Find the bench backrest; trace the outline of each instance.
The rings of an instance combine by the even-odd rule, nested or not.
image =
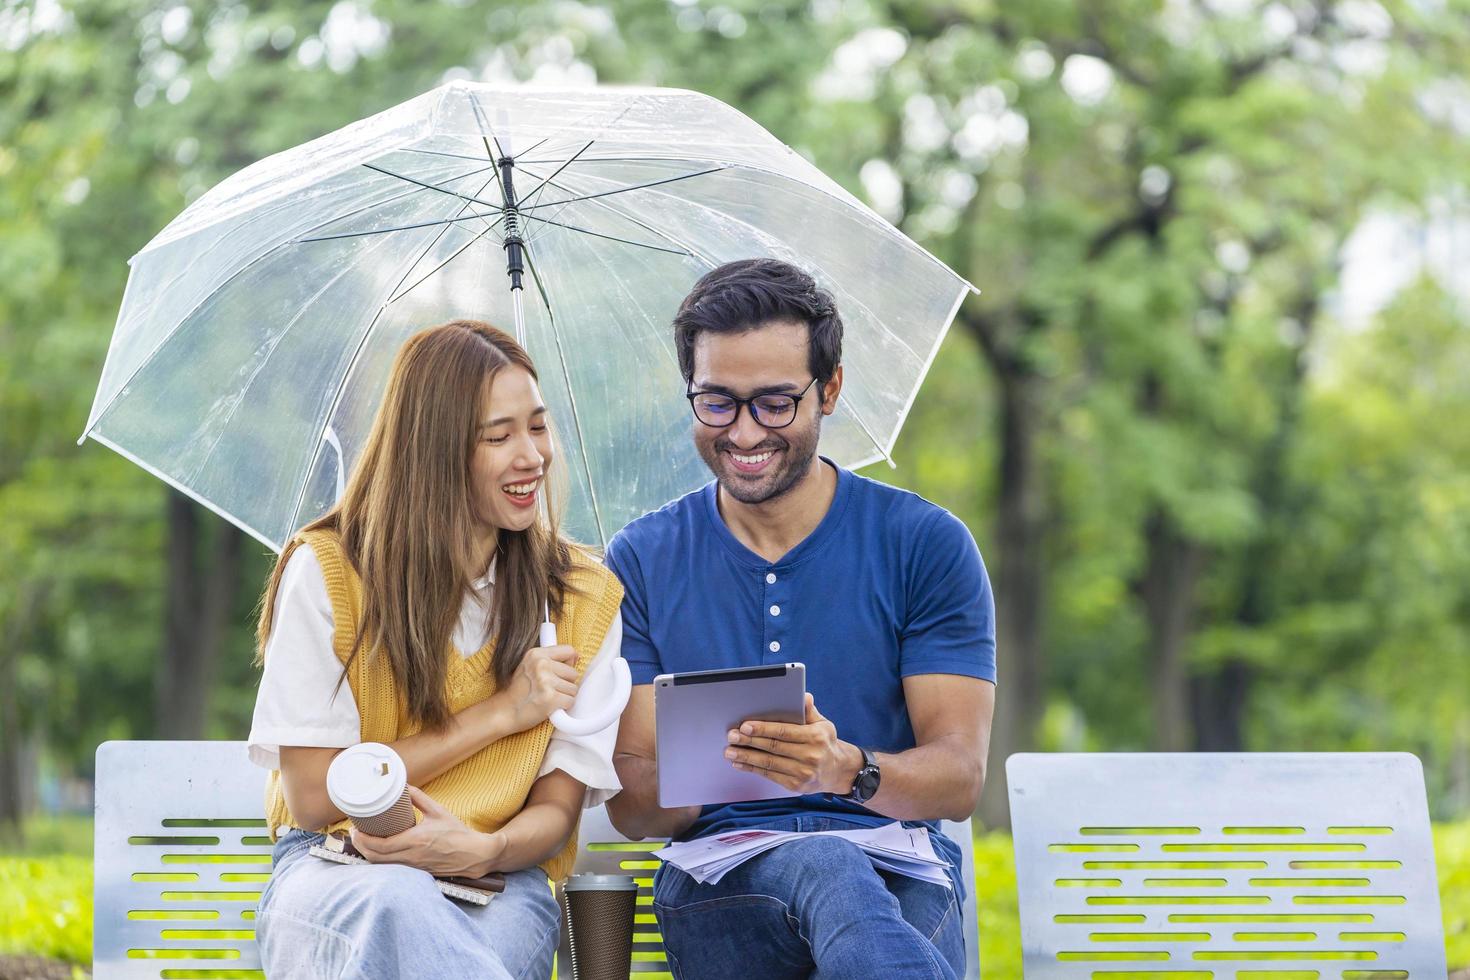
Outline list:
[[[1159,754],[1018,754],[1007,760],[1025,974],[1029,980],[1090,980],[1098,977],[1137,980],[1309,980],[1443,980],[1446,960],[1422,767],[1408,754]]]
[[[271,845],[261,811],[266,773],[249,762],[243,742],[132,742],[105,742],[97,751],[94,886],[94,976],[99,980],[264,980],[254,940],[254,909],[270,873]],[[667,969],[651,908],[651,876],[662,841],[629,842],[613,829],[602,807],[584,812],[576,872],[631,873],[640,879],[638,919],[635,923],[634,977],[644,980]],[[973,886],[966,900],[968,980],[979,980],[977,919]],[[975,881],[969,822],[944,826],[964,851],[967,881]]]

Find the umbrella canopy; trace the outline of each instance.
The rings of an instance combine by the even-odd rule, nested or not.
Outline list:
[[[709,479],[688,438],[690,420],[669,325],[680,301],[700,275],[727,261],[766,255],[802,266],[834,294],[846,325],[844,394],[823,435],[823,452],[851,467],[887,457],[915,393],[962,299],[973,287],[752,121],[712,98],[686,91],[650,89],[543,90],[454,83],[242,170],[194,202],[132,259],[128,284],[86,431],[275,549],[334,503],[365,440],[395,353],[409,334],[450,318],[481,319],[509,329],[518,317],[506,257],[519,250],[525,258],[523,342],[538,367],[572,485],[566,529],[584,541],[604,542],[628,521]]]

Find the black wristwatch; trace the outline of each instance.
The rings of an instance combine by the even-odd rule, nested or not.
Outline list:
[[[859,746],[863,759],[863,765],[854,778],[851,791],[845,798],[862,805],[872,799],[878,791],[880,782],[880,769],[874,755],[868,748]]]

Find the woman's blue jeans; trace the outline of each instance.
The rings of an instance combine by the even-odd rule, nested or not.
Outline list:
[[[964,934],[959,901],[950,888],[876,870],[858,846],[836,837],[813,837],[785,843],[734,868],[716,884],[699,884],[686,873],[665,863],[656,871],[654,906],[672,973],[680,980],[806,980],[832,980],[877,975],[887,980],[952,980],[965,974]],[[813,831],[851,828],[852,824],[811,816],[798,816],[767,825],[769,829]]]
[[[323,836],[294,829],[276,842],[273,873],[262,896],[255,924],[264,971],[271,980],[357,978],[384,980],[403,977],[472,977],[476,980],[544,980],[550,976],[559,934],[560,912],[544,872],[538,867],[506,875],[506,889],[483,908],[445,898],[427,872],[401,865],[340,865],[311,856],[307,850]]]

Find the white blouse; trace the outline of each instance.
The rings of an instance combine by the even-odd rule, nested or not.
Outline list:
[[[337,684],[343,670],[333,648],[334,616],[319,560],[310,546],[302,544],[292,554],[281,577],[273,609],[272,625],[248,743],[250,760],[263,768],[279,769],[279,746],[347,747],[361,742],[360,715],[348,683]],[[618,725],[614,724],[601,732],[579,737],[553,730],[538,777],[560,769],[586,785],[584,808],[596,807],[622,789],[612,761]],[[455,650],[467,658],[483,647],[488,637],[488,609],[494,574],[493,562],[489,573],[467,591],[453,639]],[[620,650],[623,624],[618,613],[583,677],[610,669]]]

